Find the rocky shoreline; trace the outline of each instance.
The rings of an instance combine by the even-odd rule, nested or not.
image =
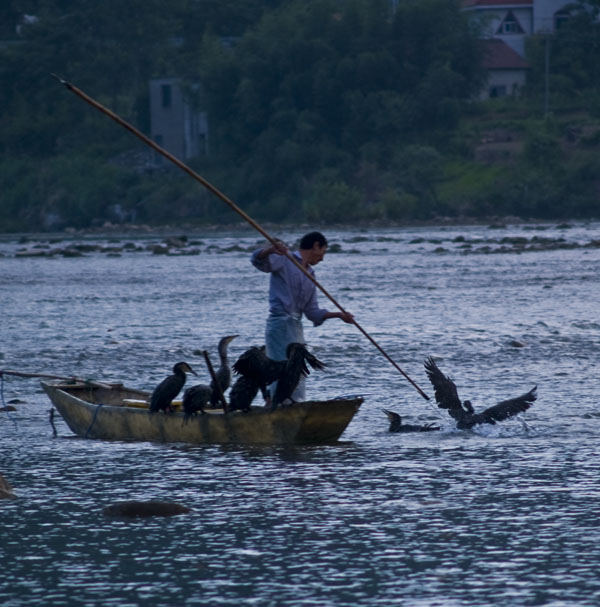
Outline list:
[[[186,235],[165,235],[158,230],[150,233],[146,232],[143,238],[130,232],[126,235],[80,233],[46,237],[40,234],[21,235],[12,240],[9,234],[2,237],[2,243],[12,245],[0,253],[0,257],[29,258],[52,258],[85,257],[99,255],[114,257],[139,253],[173,256],[184,256],[217,253],[218,254],[235,252],[250,253],[263,239],[258,238],[250,244],[216,244],[204,233],[206,240]],[[433,245],[433,253],[488,254],[519,253],[576,249],[600,249],[600,239],[575,239],[566,237],[571,227],[568,223],[551,227],[561,231],[559,235],[547,236],[538,234],[532,235],[511,235],[483,237],[476,238],[462,235],[450,235],[446,238],[434,238],[420,237],[408,239],[402,236],[369,235],[366,229],[363,235],[332,239],[329,249],[329,253],[361,253],[354,245],[363,242],[381,243],[392,242],[402,242],[420,247]],[[515,228],[522,232],[548,230],[550,226],[521,225]],[[233,231],[232,235],[242,236],[246,240],[258,234],[248,230],[241,231],[238,225],[238,232]],[[490,224],[488,230],[507,230],[506,224]],[[281,228],[273,233],[282,232]]]

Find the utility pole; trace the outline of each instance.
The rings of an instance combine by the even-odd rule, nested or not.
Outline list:
[[[549,82],[550,60],[550,34],[546,32],[545,37],[545,72],[544,95],[544,118],[547,118],[549,113]]]

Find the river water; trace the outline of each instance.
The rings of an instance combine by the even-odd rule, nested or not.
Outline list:
[[[478,410],[538,386],[539,399],[527,413],[498,425],[457,432],[446,413],[424,399],[355,328],[334,319],[315,329],[304,322],[308,346],[329,369],[311,374],[307,396],[327,399],[344,394],[364,394],[365,402],[337,445],[292,448],[105,442],[73,438],[64,421],[57,420],[58,437],[54,439],[48,416],[50,405],[37,380],[4,376],[3,399],[17,410],[0,413],[1,471],[19,497],[0,502],[0,603],[5,607],[33,605],[204,606],[331,606],[600,605],[600,532],[598,358],[600,351],[600,224],[557,225],[468,226],[328,231],[331,251],[316,269],[318,279],[425,392],[434,397],[421,363],[430,354]],[[260,239],[254,232],[209,232],[190,235],[186,246],[167,255],[153,254],[149,247],[162,241],[159,235],[62,236],[62,241],[0,239],[1,369],[88,377],[151,390],[179,359],[188,361],[206,382],[207,374],[198,350],[207,348],[215,362],[218,338],[238,332],[229,349],[233,360],[249,345],[262,344],[269,277],[252,269],[247,258]],[[124,499],[178,501],[194,510],[179,517],[124,520],[104,517],[103,506]],[[431,421],[443,424],[440,433],[391,434],[382,408],[394,409],[412,423]],[[102,246],[79,256],[27,254],[81,242]],[[275,234],[290,242],[302,234],[283,232]]]

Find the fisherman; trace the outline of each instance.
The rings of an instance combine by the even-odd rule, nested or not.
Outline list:
[[[318,307],[316,285],[285,254],[290,254],[287,246],[281,240],[276,243],[254,251],[251,257],[252,264],[261,271],[271,273],[269,292],[269,315],[266,325],[266,355],[273,360],[286,360],[286,348],[291,342],[305,343],[301,318],[303,313],[316,326],[321,325],[326,319],[339,318],[350,324],[354,323],[354,316],[347,312],[334,312]],[[299,250],[291,253],[298,263],[314,277],[314,271],[312,267],[324,259],[328,244],[324,235],[319,232],[311,232],[301,238]],[[305,387],[303,378],[291,397],[296,402],[305,401]],[[274,393],[275,383],[270,386],[271,397]]]

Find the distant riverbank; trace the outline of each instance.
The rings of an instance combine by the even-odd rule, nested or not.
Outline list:
[[[61,233],[0,234],[0,256],[21,258],[26,257],[50,258],[63,257],[82,257],[94,255],[119,256],[139,253],[176,256],[239,252],[249,253],[264,241],[260,234],[243,225],[190,227],[167,227],[131,226],[107,226],[103,229],[91,230],[68,230]],[[355,253],[352,245],[360,240],[381,243],[387,240],[401,241],[404,233],[407,244],[417,245],[423,243],[436,245],[435,252],[442,253],[456,249],[465,254],[472,253],[486,254],[585,248],[600,248],[600,241],[592,237],[582,239],[579,227],[594,226],[594,222],[552,223],[509,223],[515,218],[504,218],[504,220],[481,224],[424,224],[407,226],[365,226],[357,231],[365,236],[340,238],[345,232],[356,234],[357,229],[347,226],[328,227],[325,233],[334,233],[338,236],[330,239],[329,253]],[[284,238],[291,246],[309,226],[270,225],[266,228],[271,235]],[[461,227],[466,228],[484,225],[490,236],[473,238],[459,233]],[[428,238],[428,229],[437,232],[435,238]],[[236,236],[245,240],[245,244],[235,244]],[[439,236],[445,231],[449,232],[446,238]],[[394,236],[381,235],[388,231]]]

